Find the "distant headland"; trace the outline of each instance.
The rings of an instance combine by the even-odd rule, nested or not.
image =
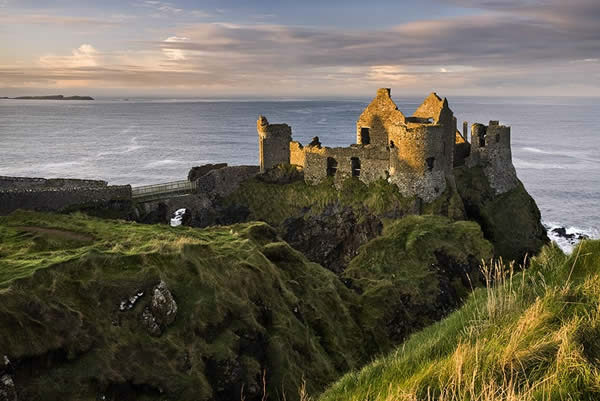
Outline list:
[[[66,97],[62,95],[50,95],[48,96],[24,96],[11,98],[7,97],[0,97],[0,99],[4,99],[25,100],[85,100],[89,101],[90,100],[94,100],[94,98],[87,96],[72,96]]]

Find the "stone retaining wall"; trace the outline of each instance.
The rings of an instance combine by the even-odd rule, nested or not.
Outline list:
[[[111,201],[124,200],[131,200],[131,185],[117,186],[79,187],[46,188],[40,185],[36,188],[24,189],[20,188],[9,190],[0,190],[0,215],[6,215],[18,209],[23,209],[41,211],[63,211],[70,208],[84,206],[92,206],[97,205]]]

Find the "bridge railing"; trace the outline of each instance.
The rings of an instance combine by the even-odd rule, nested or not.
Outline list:
[[[157,196],[165,194],[186,193],[190,193],[196,191],[196,182],[192,182],[187,180],[181,180],[183,181],[178,181],[135,187],[132,188],[132,198],[144,198]]]

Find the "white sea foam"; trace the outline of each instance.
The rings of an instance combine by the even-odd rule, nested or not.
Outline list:
[[[588,227],[565,226],[556,222],[542,222],[548,231],[548,237],[554,242],[566,253],[571,253],[576,245],[579,241],[577,238],[571,239],[565,238],[560,236],[551,230],[558,228],[565,228],[567,234],[575,235],[576,237],[580,235],[593,239],[600,239],[600,230],[596,228]]]

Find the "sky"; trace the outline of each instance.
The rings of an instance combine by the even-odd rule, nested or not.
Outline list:
[[[436,91],[445,95],[508,96],[600,96],[600,0],[302,0],[101,0],[0,0],[0,96],[14,96],[26,94],[52,94],[104,96],[281,97],[345,97],[372,95],[377,87],[391,87],[396,95],[421,95]]]

